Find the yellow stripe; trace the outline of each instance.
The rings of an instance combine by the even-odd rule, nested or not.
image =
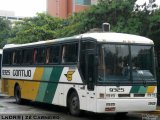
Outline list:
[[[148,86],[147,91],[147,93],[153,93],[155,89],[155,86]]]
[[[7,94],[8,94],[8,80],[7,79],[3,80],[2,78],[1,86],[2,85],[1,89],[2,93]]]
[[[34,74],[33,80],[41,80],[43,74],[44,68],[42,67],[37,67]]]
[[[39,89],[40,83],[41,82],[37,82],[30,80],[25,80],[27,81],[21,80],[13,80],[9,79],[11,80],[2,80],[2,93],[5,93],[9,95],[10,96],[14,96],[14,91],[15,83],[18,83],[20,87],[21,91],[21,98],[27,99],[29,100],[33,100],[33,101],[35,100]],[[37,81],[41,80],[43,74],[44,68],[42,67],[38,67],[40,68],[36,68],[34,73],[33,80],[37,80]]]
[[[14,96],[14,86],[16,82],[19,83],[15,80],[8,80],[8,95],[13,96]],[[20,86],[20,81],[19,84]]]
[[[23,95],[22,93],[22,98],[29,99],[34,101],[35,100],[39,89],[40,83],[41,82],[34,82],[29,80],[27,81],[23,81],[23,84],[22,89],[23,87],[22,91]],[[35,70],[33,80],[37,80],[37,81],[41,80],[43,74],[44,68],[42,67],[37,67]]]

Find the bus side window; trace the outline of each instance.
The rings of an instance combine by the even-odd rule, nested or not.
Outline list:
[[[23,64],[32,64],[33,62],[33,49],[27,49],[23,50]]]
[[[35,51],[34,56],[36,56],[35,60],[37,64],[44,64],[45,60],[46,56],[45,58],[46,54],[46,49],[44,48],[36,48],[36,53]]]
[[[48,48],[47,49],[46,62],[47,65],[47,62],[53,64],[51,63],[56,64],[59,62],[59,58],[60,46],[52,46]]]
[[[1,64],[6,65],[10,65],[12,61],[11,54],[11,52],[9,51],[5,51],[4,49],[3,54],[3,63]]]
[[[17,50],[13,52],[12,59],[12,64],[15,65],[20,65],[21,64],[22,52],[21,50]]]
[[[74,63],[78,61],[78,43],[74,43],[72,44],[67,44],[62,46],[62,63]]]

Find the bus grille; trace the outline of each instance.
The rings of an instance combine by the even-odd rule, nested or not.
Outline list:
[[[134,94],[134,97],[145,97],[145,94]]]
[[[118,97],[130,97],[130,94],[118,94]]]

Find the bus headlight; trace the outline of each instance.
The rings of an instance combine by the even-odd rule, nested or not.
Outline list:
[[[108,94],[100,93],[99,95],[99,99],[114,98],[117,96],[114,94]]]
[[[156,97],[158,95],[155,93],[149,93],[148,92],[147,97]]]
[[[106,97],[107,96],[103,93],[100,93],[99,96],[100,99],[105,99]]]
[[[152,93],[152,97],[157,97],[157,94],[156,93]]]
[[[106,94],[106,97],[109,98],[115,98],[116,97],[115,94]]]

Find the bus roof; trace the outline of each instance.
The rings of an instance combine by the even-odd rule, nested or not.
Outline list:
[[[91,37],[95,39],[100,42],[111,42],[115,43],[113,42],[118,43],[132,43],[147,44],[154,44],[152,40],[145,37],[140,36],[136,35],[121,33],[89,33],[87,34],[83,34],[83,38],[87,37]]]
[[[19,47],[28,46],[44,44],[52,44],[58,42],[73,40],[77,39],[77,40],[81,38],[92,38],[98,41],[98,42],[115,43],[126,43],[133,44],[131,43],[136,44],[134,43],[141,44],[149,44],[153,45],[154,44],[152,40],[145,37],[140,36],[136,35],[121,33],[108,32],[100,33],[94,32],[96,33],[86,33],[78,35],[71,37],[62,38],[50,40],[36,42],[23,44],[8,44],[4,46],[4,50],[6,48],[10,48]]]

